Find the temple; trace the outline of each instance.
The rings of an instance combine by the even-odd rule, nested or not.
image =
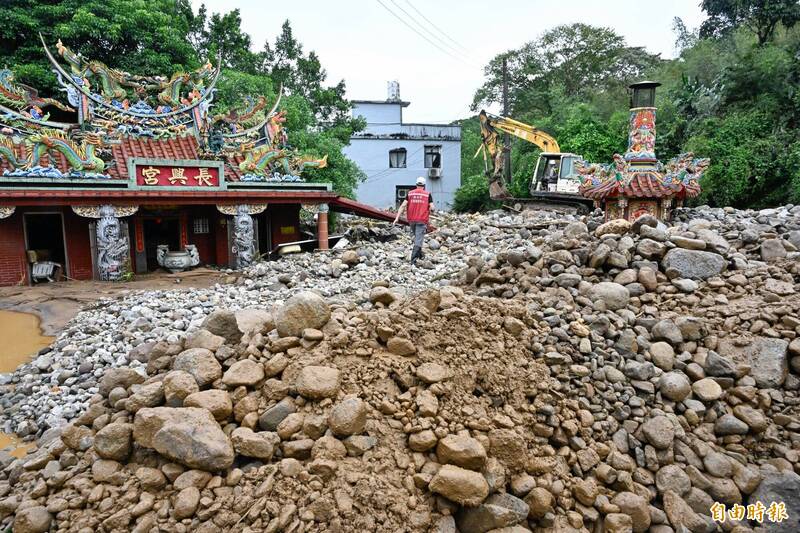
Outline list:
[[[699,181],[710,163],[709,159],[698,159],[691,153],[682,154],[663,165],[655,156],[656,123],[655,90],[660,84],[656,82],[644,81],[630,85],[631,95],[630,122],[627,152],[623,155],[615,154],[611,164],[590,163],[580,160],[575,163],[581,180],[579,191],[582,195],[593,200],[596,207],[603,209],[607,220],[621,218],[633,221],[643,215],[648,214],[664,220],[670,219],[673,208],[682,206],[685,199],[697,197],[701,191]]]
[[[212,111],[215,85],[221,69],[209,62],[193,72],[178,72],[170,77],[133,75],[81,57],[59,41],[52,51],[42,39],[45,52],[69,103],[38,96],[37,90],[16,82],[10,70],[0,70],[0,285],[18,284],[61,275],[70,279],[118,280],[131,273],[144,273],[161,267],[176,271],[200,264],[242,268],[283,244],[308,239],[301,232],[301,208],[316,225],[317,248],[328,249],[328,210],[392,220],[390,214],[338,196],[329,184],[303,179],[328,164],[326,154],[302,154],[292,147],[283,125],[286,116],[279,110],[280,94],[271,104],[263,97],[247,99],[239,109],[214,115]]]

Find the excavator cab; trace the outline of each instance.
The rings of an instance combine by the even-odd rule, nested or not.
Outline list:
[[[575,160],[581,157],[574,154],[555,152],[544,152],[540,154],[535,168],[534,175],[530,188],[531,194],[542,192],[577,193],[580,182],[574,167]]]

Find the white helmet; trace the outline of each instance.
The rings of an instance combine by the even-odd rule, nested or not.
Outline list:
[[[421,176],[416,179],[416,185],[421,186],[425,186],[426,182],[425,178]]]

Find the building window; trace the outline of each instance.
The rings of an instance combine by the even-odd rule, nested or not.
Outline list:
[[[208,218],[195,218],[193,221],[193,234],[209,234],[209,222]]]
[[[441,145],[426,145],[425,147],[424,160],[425,168],[441,168]]]
[[[413,185],[397,185],[396,188],[396,208],[400,209],[399,208],[403,201],[407,200],[407,195],[409,191],[416,187]]]
[[[389,155],[389,168],[406,168],[407,164],[407,150],[403,148],[396,149],[390,150]]]

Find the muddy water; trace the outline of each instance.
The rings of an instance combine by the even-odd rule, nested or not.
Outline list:
[[[54,337],[43,336],[39,324],[39,318],[31,314],[0,310],[0,373],[7,373],[12,371],[22,364],[29,361],[38,351],[52,343]]]
[[[44,336],[40,328],[38,316],[30,314],[0,310],[0,373],[7,373],[12,371],[22,364],[29,361],[38,351],[52,343],[54,337]],[[23,443],[14,435],[0,433],[0,450],[8,446],[13,446],[12,456],[23,457],[32,446]]]

